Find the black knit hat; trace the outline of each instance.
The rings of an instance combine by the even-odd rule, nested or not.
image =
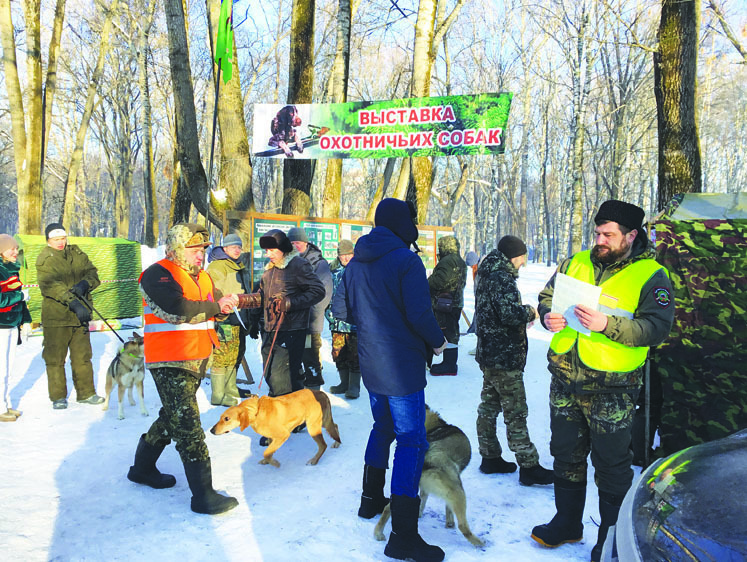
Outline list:
[[[54,222],[56,223],[50,223],[45,229],[45,233],[46,239],[50,239],[50,233],[54,231],[60,231],[63,233],[57,233],[56,236],[67,236],[63,225],[60,223]]]
[[[603,202],[594,218],[595,224],[599,225],[603,221],[608,221],[615,222],[631,230],[641,230],[645,214],[642,208],[632,204],[617,200],[612,199]]]
[[[498,244],[497,249],[506,256],[509,260],[527,254],[528,252],[526,245],[520,238],[512,235],[507,235],[502,237]]]
[[[285,254],[287,254],[293,251],[293,245],[284,232],[278,229],[271,229],[264,234],[260,239],[259,244],[262,249],[278,249]]]
[[[385,198],[378,204],[375,214],[374,222],[377,227],[382,226],[387,228],[405,242],[408,246],[415,243],[418,237],[418,230],[415,224],[413,214],[413,208],[404,201],[392,198]]]

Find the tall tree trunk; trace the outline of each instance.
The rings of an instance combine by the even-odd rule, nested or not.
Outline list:
[[[661,19],[658,33],[659,49],[654,55],[654,69],[655,93],[657,109],[659,159],[658,170],[658,210],[663,209],[673,196],[679,193],[701,192],[702,186],[700,145],[696,117],[696,80],[700,3],[694,0],[662,0]]]
[[[391,179],[394,168],[396,162],[396,158],[388,158],[386,162],[383,174],[366,215],[366,220],[373,222],[375,214],[375,210],[379,203],[384,197]]]
[[[101,40],[96,65],[88,87],[85,105],[80,125],[76,137],[76,141],[65,181],[63,198],[60,213],[60,220],[69,232],[73,232],[75,209],[75,202],[77,187],[77,176],[82,164],[85,139],[93,110],[97,93],[109,47],[109,37],[113,16],[117,9],[119,0],[113,0],[106,12],[106,17],[101,30]]]
[[[206,197],[209,187],[200,154],[194,96],[183,5],[181,0],[164,0],[165,10],[169,41],[169,57],[173,88],[177,148],[180,166],[180,180],[178,184],[178,194],[182,188],[186,187],[191,203],[204,216],[209,216],[209,220],[222,230],[222,220],[207,206]],[[184,220],[184,216],[179,216],[179,220]],[[175,212],[173,217],[178,218]],[[185,199],[183,194],[180,199]]]
[[[229,208],[241,211],[255,211],[255,205],[252,190],[252,178],[253,172],[250,157],[250,151],[245,120],[239,66],[235,43],[231,47],[233,52],[232,65],[232,77],[227,84],[220,78],[218,106],[218,119],[220,134],[221,159],[218,188],[226,190],[226,203]],[[217,28],[221,4],[220,0],[206,0],[211,39],[210,46],[214,59]],[[217,65],[213,64],[213,78],[215,81]],[[240,221],[231,228],[240,228]],[[247,224],[244,228],[249,231],[251,226]]]
[[[144,241],[147,246],[154,247],[158,244],[159,234],[157,194],[154,172],[154,161],[152,137],[152,112],[150,96],[148,65],[150,52],[149,37],[152,26],[156,0],[149,0],[145,24],[140,29],[138,56],[139,74],[139,87],[142,99],[143,131],[143,178],[145,211],[144,222]]]
[[[315,0],[294,0],[291,29],[290,55],[287,104],[312,103],[314,71],[314,40]],[[284,185],[282,210],[283,214],[308,215],[311,207],[310,191],[314,172],[313,160],[299,160],[285,159],[283,179]]]
[[[331,102],[336,103],[342,103],[347,101],[347,92],[349,73],[350,49],[351,17],[352,13],[351,0],[339,0],[338,7],[336,46],[335,58],[332,71],[332,81]],[[335,218],[339,217],[341,206],[342,178],[342,167],[343,163],[341,159],[331,159],[327,161],[325,183],[322,208],[322,217]]]
[[[46,155],[46,148],[48,144],[49,133],[53,108],[54,97],[56,93],[57,77],[57,70],[64,16],[66,4],[66,0],[57,0],[50,43],[46,77],[42,100],[42,136],[43,142],[41,152],[40,177],[43,181],[44,166]]]

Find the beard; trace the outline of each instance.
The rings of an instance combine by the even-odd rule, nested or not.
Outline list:
[[[594,258],[599,262],[603,264],[612,264],[617,262],[624,258],[629,251],[631,246],[625,239],[623,239],[620,247],[614,250],[608,246],[596,245],[592,248],[591,255]]]

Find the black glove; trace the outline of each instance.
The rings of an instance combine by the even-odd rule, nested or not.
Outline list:
[[[85,279],[82,280],[72,287],[70,291],[79,298],[83,298],[87,294],[90,287],[90,285]]]
[[[255,339],[255,340],[259,338],[259,322],[257,321],[255,322],[251,322],[248,331],[248,335],[249,335],[251,339]]]
[[[81,323],[81,325],[85,325],[92,320],[92,316],[91,311],[80,302],[76,299],[74,299],[67,305],[73,313],[75,313],[78,319]]]

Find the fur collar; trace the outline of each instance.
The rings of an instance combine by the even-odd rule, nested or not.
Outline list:
[[[293,258],[301,255],[295,248],[291,253],[285,254],[283,260],[278,264],[274,264],[271,260],[265,266],[265,270],[269,270],[275,267],[279,269],[285,269]]]

